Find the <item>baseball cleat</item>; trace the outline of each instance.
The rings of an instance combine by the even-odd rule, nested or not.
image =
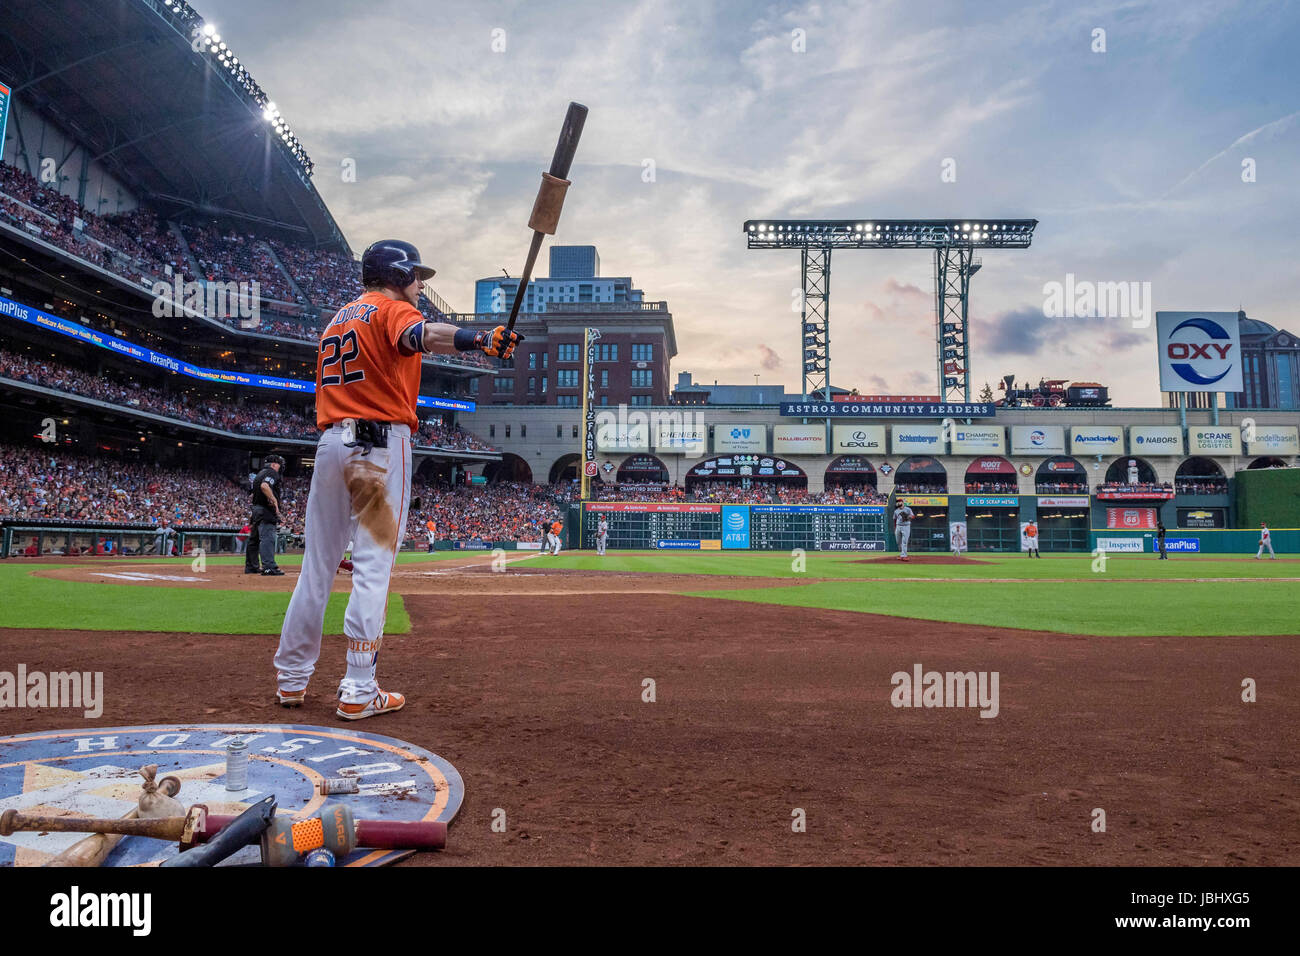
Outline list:
[[[265,569],[260,572],[263,576],[283,576],[285,572],[277,566]]]
[[[336,711],[337,716],[346,720],[357,720],[399,710],[403,708],[406,702],[404,695],[393,692],[385,692],[381,690],[368,703],[360,704],[340,703]]]
[[[261,572],[259,568],[245,567],[244,572],[246,574],[260,574]]]
[[[304,705],[306,692],[305,688],[297,691],[286,691],[277,689],[276,696],[276,701],[280,706],[288,708],[295,708]]]

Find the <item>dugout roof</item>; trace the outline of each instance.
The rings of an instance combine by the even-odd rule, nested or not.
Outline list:
[[[187,3],[173,0],[11,0],[0,4],[0,80],[12,85],[15,97],[31,105],[89,149],[93,158],[166,218],[225,219],[259,233],[278,235],[289,241],[351,254],[344,237],[310,180],[311,162],[290,130],[280,136],[264,112],[268,97],[232,52],[202,41],[203,20]]]

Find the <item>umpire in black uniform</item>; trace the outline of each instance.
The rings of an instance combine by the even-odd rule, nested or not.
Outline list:
[[[283,478],[284,459],[278,455],[270,455],[265,458],[263,468],[258,472],[253,481],[249,539],[247,543],[245,574],[284,575],[275,560],[276,530],[280,517],[280,490]]]

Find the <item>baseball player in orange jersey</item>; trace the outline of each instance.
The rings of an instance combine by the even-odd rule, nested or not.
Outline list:
[[[352,590],[345,613],[346,673],[338,687],[337,717],[355,720],[402,709],[404,695],[379,689],[376,679],[376,660],[382,641],[390,578],[406,523],[411,484],[411,433],[418,423],[416,413],[422,354],[475,350],[508,359],[522,336],[501,326],[481,332],[426,320],[416,307],[423,283],[434,274],[412,244],[386,239],[367,248],[362,260],[363,296],[340,309],[322,332],[318,356],[316,398],[319,439],[308,499],[302,569],[287,610],[274,663],[277,673],[277,702],[286,707],[301,706],[320,651],[324,614],[332,583],[345,547],[352,540]]]

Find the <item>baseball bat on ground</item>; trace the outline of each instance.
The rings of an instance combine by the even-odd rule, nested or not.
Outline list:
[[[55,832],[75,832],[140,836],[169,841],[179,842],[185,833],[187,821],[194,817],[193,808],[190,817],[172,817],[152,819],[98,818],[24,814],[10,808],[0,815],[0,837],[20,831]],[[413,821],[357,820],[355,824],[357,845],[365,848],[386,849],[440,849],[446,846],[447,824],[440,822]],[[204,814],[192,828],[189,839],[194,843],[207,842],[237,817]]]
[[[507,330],[513,330],[544,235],[554,235],[556,230],[566,191],[570,184],[567,178],[585,122],[588,108],[576,102],[570,102],[549,170],[544,173],[529,223],[534,232],[524,268],[506,326]]]
[[[124,838],[124,834],[95,833],[77,842],[43,864],[47,867],[99,867],[120,841]],[[174,798],[181,788],[181,781],[173,776],[165,777],[155,785],[153,780],[157,770],[157,765],[150,765],[141,769],[140,774],[145,778],[144,795],[160,794]],[[124,815],[123,819],[137,819],[143,813],[147,819],[161,815],[154,810],[162,809],[164,813],[169,807],[169,801],[140,799],[141,805]]]

